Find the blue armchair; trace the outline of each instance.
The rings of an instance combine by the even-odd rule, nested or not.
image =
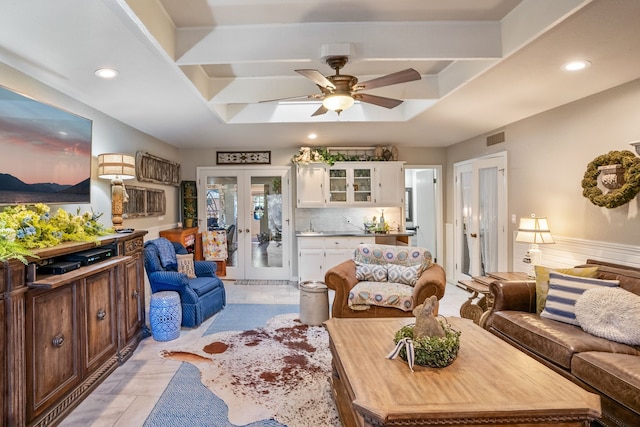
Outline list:
[[[208,318],[222,309],[226,304],[226,294],[222,280],[215,274],[217,266],[215,262],[205,261],[194,261],[196,278],[189,279],[186,274],[177,271],[177,263],[171,262],[172,256],[175,261],[175,254],[188,254],[186,250],[180,243],[170,242],[163,237],[145,242],[144,249],[144,265],[150,284],[152,293],[163,291],[175,291],[179,293],[182,307],[182,327],[196,327]]]

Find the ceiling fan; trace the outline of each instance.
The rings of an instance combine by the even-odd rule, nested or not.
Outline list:
[[[329,111],[334,111],[338,114],[352,106],[356,100],[380,106],[391,109],[401,104],[402,100],[361,93],[362,91],[421,79],[421,75],[413,68],[407,69],[370,80],[360,84],[355,76],[340,74],[340,70],[349,62],[347,56],[333,56],[326,59],[327,64],[335,71],[335,75],[325,76],[316,69],[297,69],[296,72],[314,82],[320,89],[322,93],[304,96],[304,98],[322,100],[322,104],[311,116],[316,116],[324,114]],[[303,98],[299,96],[287,99]]]

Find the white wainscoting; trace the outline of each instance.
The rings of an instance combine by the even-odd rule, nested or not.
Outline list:
[[[587,259],[595,259],[607,262],[626,265],[640,268],[640,246],[636,246],[563,237],[554,235],[555,244],[539,245],[543,255],[541,265],[560,268],[571,267],[585,263]],[[515,232],[513,238],[513,271],[528,271],[530,265],[522,262],[528,248],[528,243],[515,242]]]

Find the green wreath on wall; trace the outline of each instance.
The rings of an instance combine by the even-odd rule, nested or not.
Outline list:
[[[621,206],[631,201],[640,191],[640,158],[636,157],[631,151],[625,150],[621,151],[612,151],[606,154],[596,157],[593,161],[588,164],[587,169],[582,180],[583,196],[589,199],[593,204],[611,209]],[[625,182],[620,188],[609,191],[605,194],[598,188],[597,181],[598,176],[601,172],[598,168],[602,166],[616,165],[617,164],[623,165],[624,173],[624,178]]]

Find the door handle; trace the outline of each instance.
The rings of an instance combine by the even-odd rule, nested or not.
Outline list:
[[[245,229],[246,234],[247,233],[250,233],[250,229],[246,228],[248,229]]]
[[[476,233],[472,233],[469,235],[473,238],[477,238],[477,234]]]

